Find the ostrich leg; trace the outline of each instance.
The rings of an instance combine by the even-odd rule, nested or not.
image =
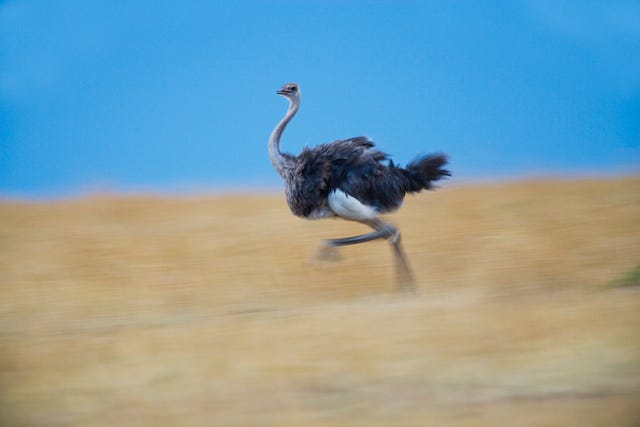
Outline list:
[[[374,228],[373,232],[355,236],[343,238],[330,239],[325,241],[323,246],[319,252],[319,256],[323,258],[331,258],[331,252],[333,248],[343,246],[363,243],[378,239],[388,239],[392,245],[394,253],[398,282],[398,286],[399,290],[415,290],[415,286],[410,267],[402,249],[400,233],[397,228],[376,218],[369,220],[361,220],[360,222]]]

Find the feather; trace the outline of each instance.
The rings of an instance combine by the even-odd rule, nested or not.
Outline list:
[[[406,193],[419,191],[433,188],[433,182],[448,176],[449,172],[442,168],[447,162],[446,156],[441,154],[423,156],[416,159],[408,165],[406,169],[396,166],[385,153],[376,149],[372,139],[360,136],[304,149],[295,159],[295,166],[285,173],[287,200],[293,214],[304,217],[311,216],[314,211],[327,209],[327,199],[330,192],[340,190],[381,213],[392,212],[399,208]]]

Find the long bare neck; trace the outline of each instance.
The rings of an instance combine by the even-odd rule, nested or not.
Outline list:
[[[289,107],[285,115],[279,123],[275,127],[270,136],[268,148],[271,161],[274,167],[280,175],[284,177],[285,170],[291,160],[283,155],[283,154],[280,150],[280,140],[283,132],[289,122],[297,112],[299,108],[299,100],[290,101]]]

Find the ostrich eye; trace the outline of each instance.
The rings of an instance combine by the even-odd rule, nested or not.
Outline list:
[[[291,86],[289,89],[293,92],[296,92],[297,91],[297,87],[295,86]]]

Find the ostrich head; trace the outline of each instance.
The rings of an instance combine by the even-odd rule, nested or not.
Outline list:
[[[299,102],[300,96],[300,91],[299,87],[297,83],[286,83],[281,89],[277,91],[277,93],[287,98],[292,102]]]

